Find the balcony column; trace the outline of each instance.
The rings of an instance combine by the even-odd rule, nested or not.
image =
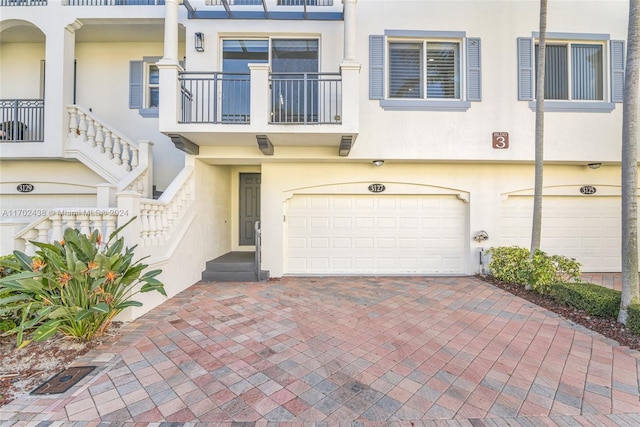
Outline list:
[[[164,56],[157,64],[159,71],[159,97],[160,101],[159,110],[159,122],[160,132],[164,131],[166,126],[170,129],[174,128],[179,116],[178,106],[180,105],[180,98],[179,73],[181,69],[178,58],[178,7],[182,0],[165,0],[164,51]]]
[[[178,64],[178,10],[181,0],[165,0],[165,12],[164,35],[164,56],[161,62],[167,63],[169,62]]]
[[[356,6],[357,0],[342,0],[344,6],[343,10],[344,28],[344,53],[343,62],[355,62],[356,58]]]
[[[51,25],[46,31],[46,45],[45,56],[46,70],[44,118],[45,151],[49,154],[55,153],[61,157],[63,156],[66,139],[69,132],[69,118],[66,106],[73,104],[74,80],[75,32],[82,26],[77,20],[64,27]]]
[[[253,63],[248,65],[250,69],[250,116],[250,122],[252,129],[256,128],[264,130],[270,121],[270,107],[269,74],[271,70],[269,65],[264,63]]]

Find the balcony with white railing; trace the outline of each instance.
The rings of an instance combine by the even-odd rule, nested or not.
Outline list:
[[[272,146],[284,145],[305,147],[314,146],[341,146],[347,137],[352,143],[358,132],[358,80],[359,66],[342,65],[340,72],[297,73],[271,72],[268,64],[250,64],[251,73],[195,72],[174,71],[178,82],[175,93],[166,92],[160,96],[176,96],[175,111],[161,111],[161,131],[174,139],[178,137],[191,142],[191,146],[254,145],[262,139]],[[168,79],[172,75],[165,69],[160,69]]]

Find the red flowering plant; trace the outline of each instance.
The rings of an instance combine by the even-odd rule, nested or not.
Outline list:
[[[39,249],[33,258],[19,251],[14,251],[15,260],[22,271],[0,279],[0,317],[9,309],[21,312],[16,327],[5,333],[16,334],[17,346],[25,346],[32,340],[39,341],[47,339],[59,332],[67,336],[87,341],[104,334],[115,316],[127,307],[140,307],[142,303],[132,299],[136,294],[156,291],[166,296],[163,284],[156,278],[162,270],[154,270],[142,273],[148,266],[140,260],[134,260],[134,247],[125,247],[123,238],[116,238],[123,226],[110,235],[109,241],[103,242],[98,229],[88,236],[75,229],[65,229],[63,240],[52,243],[31,242]],[[25,339],[25,334],[30,334],[29,339]]]

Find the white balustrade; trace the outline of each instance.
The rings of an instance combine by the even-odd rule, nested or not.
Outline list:
[[[178,190],[168,189],[164,194],[170,196],[169,200],[164,201],[162,197],[158,200],[142,199],[140,206],[140,235],[143,246],[154,246],[161,245],[169,240],[169,236],[173,229],[186,214],[193,200],[193,174],[191,170],[183,178],[182,184],[175,182],[180,179],[180,175],[174,182]]]
[[[96,129],[95,122],[93,119],[89,119],[88,121],[87,136],[87,142],[93,147],[97,146],[96,145],[96,140],[95,142],[96,134]]]
[[[77,106],[71,106],[67,108],[69,116],[69,130],[68,134],[70,138],[76,138],[90,146],[95,148],[100,154],[104,154],[107,158],[125,170],[130,171],[138,166],[140,162],[139,157],[139,150],[136,144],[128,140],[120,134],[114,129],[101,122],[90,113],[84,111]]]
[[[115,231],[117,222],[116,212],[115,208],[100,209],[92,208],[63,208],[58,211],[54,211],[48,216],[40,219],[18,234],[16,238],[23,240],[25,247],[25,253],[29,255],[34,255],[37,249],[32,242],[52,243],[63,240],[64,232],[67,228],[78,228],[82,234],[91,235],[96,229],[103,237],[103,241],[107,241],[109,236]],[[131,245],[137,242],[127,243]]]
[[[82,141],[85,142],[87,141],[87,127],[86,114],[83,112],[79,112],[78,116],[79,118],[79,122],[78,126],[79,134],[78,138]]]
[[[107,154],[108,159],[113,159],[113,147],[114,143],[113,136],[112,132],[107,129],[104,131],[105,135],[104,145],[104,149],[102,152]]]
[[[68,136],[71,138],[74,138],[78,136],[79,132],[78,133],[78,128],[77,109],[73,107],[68,107],[69,119],[69,132]]]

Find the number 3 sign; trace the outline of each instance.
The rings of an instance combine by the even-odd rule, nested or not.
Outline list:
[[[509,136],[508,132],[493,132],[492,137],[492,145],[494,149],[508,149],[509,147]]]

